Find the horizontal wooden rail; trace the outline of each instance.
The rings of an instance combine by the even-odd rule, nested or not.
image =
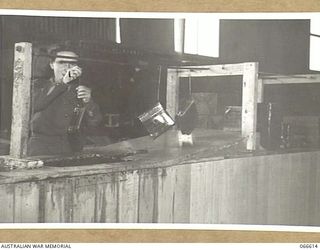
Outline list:
[[[294,75],[286,76],[282,75],[266,76],[260,76],[260,78],[262,81],[264,85],[277,84],[299,84],[316,83],[320,83],[320,74],[303,74],[299,75]]]

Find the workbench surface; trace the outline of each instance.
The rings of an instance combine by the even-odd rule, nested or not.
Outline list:
[[[114,156],[121,155],[126,155],[121,162],[105,163],[77,166],[66,166],[60,167],[50,166],[46,166],[36,169],[18,169],[12,170],[2,167],[0,173],[0,183],[8,183],[35,180],[41,180],[49,178],[67,177],[110,173],[112,172],[131,171],[139,169],[158,168],[196,162],[218,160],[228,158],[244,156],[251,152],[246,151],[243,145],[243,140],[239,132],[228,132],[220,130],[210,130],[196,129],[193,134],[194,142],[194,146],[179,146],[178,142],[177,131],[171,130],[154,140],[149,136],[128,140],[105,146],[93,147],[86,147],[83,154],[97,154]]]
[[[46,160],[51,159],[60,160],[59,166],[53,166],[56,164],[48,164],[43,167],[35,169],[18,169],[10,170],[2,166],[0,169],[0,183],[4,184],[7,183],[42,180],[53,178],[83,176],[88,175],[105,174],[117,172],[123,172],[144,169],[164,168],[166,167],[210,161],[216,161],[233,158],[249,157],[270,154],[289,153],[307,151],[314,151],[318,149],[299,149],[281,150],[270,152],[262,149],[252,152],[245,149],[244,141],[239,132],[216,130],[211,130],[197,129],[193,132],[194,146],[179,146],[177,131],[171,130],[162,135],[155,140],[148,136],[124,141],[112,144],[106,146],[86,147],[83,153],[85,155],[100,155],[114,157],[120,156],[121,160],[117,162],[113,162],[88,164],[71,165],[63,164],[63,158],[61,162],[59,157],[39,157]]]

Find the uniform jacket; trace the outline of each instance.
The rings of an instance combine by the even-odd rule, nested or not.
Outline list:
[[[78,85],[74,83],[66,84],[55,84],[51,78],[50,80],[36,80],[33,85],[31,125],[30,125],[31,137],[38,137],[40,136],[50,138],[59,137],[61,138],[68,137],[68,129],[73,113],[74,107],[76,107],[78,100],[76,96],[76,88]],[[97,126],[101,122],[102,118],[98,105],[91,100],[86,105],[86,109],[82,123],[82,127],[85,128]]]
[[[34,82],[33,99],[33,105],[31,123],[31,131],[32,133],[48,135],[66,135],[74,109],[77,104],[76,89],[77,85],[73,84],[68,85],[66,84],[55,85],[51,79],[49,80]],[[84,126],[94,126],[98,125],[102,118],[98,107],[92,100],[86,104],[86,110],[84,118]],[[48,92],[53,85],[54,87],[48,95]]]

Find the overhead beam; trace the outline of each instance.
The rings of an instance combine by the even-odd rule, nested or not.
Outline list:
[[[187,66],[184,68],[176,69],[179,75],[179,77],[200,77],[217,76],[238,75],[242,75],[243,71],[243,63],[239,63],[241,64],[233,64],[213,65],[189,66]]]

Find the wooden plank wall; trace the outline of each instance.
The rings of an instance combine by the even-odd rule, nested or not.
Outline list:
[[[218,161],[196,163],[155,169],[138,170],[127,172],[114,172],[107,174],[52,179],[36,182],[0,185],[0,222],[58,222],[62,223],[75,222],[129,222],[152,223],[156,222],[167,223],[210,223],[292,225],[320,225],[320,195],[320,152],[308,152],[287,154],[229,159]]]

